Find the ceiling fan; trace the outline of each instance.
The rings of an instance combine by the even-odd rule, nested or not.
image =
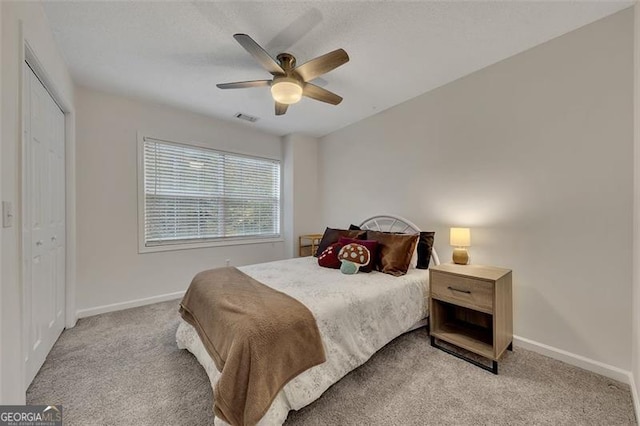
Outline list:
[[[269,72],[274,76],[272,80],[258,80],[217,84],[219,89],[231,89],[261,87],[270,86],[272,95],[275,101],[275,115],[284,115],[289,105],[297,103],[303,96],[337,106],[343,98],[332,92],[310,83],[314,79],[340,66],[349,61],[349,55],[342,49],[338,49],[316,58],[296,67],[296,58],[288,53],[279,53],[275,60],[257,43],[249,36],[245,34],[235,34],[233,38],[246,50]]]

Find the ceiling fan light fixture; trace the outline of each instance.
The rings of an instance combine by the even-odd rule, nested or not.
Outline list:
[[[310,60],[297,67],[297,60],[291,53],[281,52],[275,59],[268,53],[254,40],[246,34],[238,33],[232,37],[267,71],[274,76],[272,80],[256,80],[217,84],[216,86],[221,89],[237,89],[263,87],[271,86],[272,97],[275,101],[275,115],[280,116],[286,113],[289,105],[299,102],[303,96],[332,105],[339,105],[343,99],[334,93],[310,82],[322,75],[350,61],[347,52],[340,48]]]
[[[271,87],[271,92],[273,97],[276,102],[289,105],[299,102],[302,97],[303,90],[302,86],[296,79],[288,77],[275,79]]]

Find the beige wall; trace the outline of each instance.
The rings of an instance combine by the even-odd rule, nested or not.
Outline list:
[[[299,253],[299,236],[305,234],[320,233],[325,230],[322,226],[320,209],[321,203],[318,182],[318,138],[297,134],[292,134],[283,137],[283,147],[285,159],[285,207],[286,253],[287,257],[297,257]]]
[[[634,43],[634,163],[634,198],[633,219],[634,223],[633,236],[633,287],[632,310],[632,374],[634,378],[633,390],[637,421],[640,414],[640,401],[638,396],[640,392],[640,4],[636,2],[634,9],[635,22]]]
[[[342,227],[376,213],[395,213],[406,217],[425,229],[436,230],[436,246],[444,262],[451,258],[447,229],[452,226],[469,226],[472,230],[471,262],[504,266],[514,270],[514,295],[515,333],[519,336],[628,371],[631,367],[631,254],[633,158],[633,11],[627,10],[553,40],[327,136],[320,141],[320,164],[325,224]],[[344,179],[346,172],[358,173],[358,179]]]
[[[41,4],[33,2],[1,2],[2,12],[2,87],[1,142],[0,151],[2,175],[1,199],[13,203],[16,221],[12,228],[1,228],[1,246],[2,253],[0,278],[1,310],[0,350],[2,361],[0,367],[2,378],[0,382],[0,402],[4,404],[24,404],[24,364],[21,352],[22,338],[20,321],[22,308],[21,292],[19,284],[20,266],[20,190],[20,151],[21,147],[20,102],[20,86],[22,67],[22,42],[20,38],[20,22],[22,22],[24,35],[45,70],[57,97],[71,113],[67,117],[72,117],[74,87],[63,59],[59,53],[55,44]]]
[[[212,148],[273,158],[282,158],[281,138],[253,130],[247,125],[231,123],[151,103],[138,101],[85,89],[78,89],[76,99],[77,111],[77,206],[78,234],[77,307],[81,314],[93,313],[96,307],[169,294],[185,290],[193,276],[199,271],[224,265],[227,258],[234,265],[257,263],[284,258],[284,243],[264,243],[138,254],[137,193],[137,132],[177,141],[196,141],[209,144]]]
[[[2,271],[2,245],[0,239],[0,348],[7,347],[3,340],[3,327],[2,306],[3,296],[2,298],[3,290],[3,283],[1,269]],[[2,128],[3,128],[2,121],[2,103],[0,100],[0,202],[2,198],[2,183],[3,179],[2,174],[2,145],[3,135]],[[2,68],[3,60],[2,53],[3,49],[2,44],[2,30],[3,26],[2,23],[3,9],[0,4],[0,99],[2,99]],[[3,383],[3,361],[4,359],[2,350],[0,350],[0,383]],[[0,404],[4,403],[4,399],[3,395],[4,391],[2,386],[0,386]]]

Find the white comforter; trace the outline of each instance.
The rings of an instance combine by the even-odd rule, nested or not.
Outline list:
[[[315,257],[306,257],[246,266],[237,268],[260,282],[295,298],[308,307],[316,319],[325,349],[327,361],[304,372],[289,382],[276,397],[267,413],[258,425],[280,425],[285,421],[289,411],[299,409],[318,399],[323,392],[345,375],[368,360],[374,353],[396,337],[410,329],[414,324],[426,317],[426,299],[428,283],[428,270],[410,269],[405,276],[395,277],[378,272],[345,275],[336,270],[319,267]],[[187,349],[194,354],[206,370],[213,386],[220,375],[193,328],[187,323],[181,320],[176,336],[178,347]],[[216,418],[216,424],[223,424],[220,419]]]

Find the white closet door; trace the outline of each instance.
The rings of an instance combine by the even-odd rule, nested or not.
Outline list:
[[[25,132],[23,183],[23,228],[24,272],[23,283],[24,309],[23,326],[25,341],[26,385],[30,384],[64,327],[66,273],[65,268],[65,168],[64,115],[30,68],[25,64],[24,128]]]

